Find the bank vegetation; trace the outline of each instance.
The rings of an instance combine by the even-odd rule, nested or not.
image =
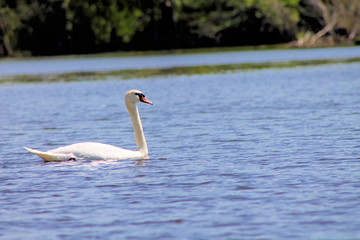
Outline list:
[[[0,0],[0,56],[9,56],[22,54],[36,56],[45,55],[83,54],[114,51],[179,49],[212,47],[242,46],[285,43],[293,47],[310,47],[360,44],[360,1],[356,0],[104,0]]]

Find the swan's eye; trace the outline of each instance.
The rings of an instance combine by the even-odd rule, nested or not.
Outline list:
[[[146,96],[142,93],[135,93],[139,98],[140,100]]]

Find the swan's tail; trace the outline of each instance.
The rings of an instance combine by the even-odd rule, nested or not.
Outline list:
[[[26,150],[34,154],[35,154],[41,158],[46,162],[53,161],[66,161],[75,159],[75,156],[72,154],[62,154],[56,153],[44,152],[37,150],[25,147],[24,147]]]

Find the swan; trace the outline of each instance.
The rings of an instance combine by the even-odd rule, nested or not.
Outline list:
[[[121,148],[106,144],[91,142],[83,142],[61,147],[45,152],[25,147],[24,148],[30,152],[36,154],[46,162],[53,161],[83,160],[108,160],[135,159],[147,158],[148,154],[148,149],[144,134],[142,125],[136,103],[141,102],[152,105],[152,103],[147,99],[143,93],[138,90],[130,90],[125,95],[125,101],[132,123],[135,135],[137,146],[137,150],[135,151]]]

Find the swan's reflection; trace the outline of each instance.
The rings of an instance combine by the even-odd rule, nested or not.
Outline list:
[[[44,165],[44,164],[48,165],[53,164],[53,166],[59,168],[73,166],[71,167],[88,168],[97,169],[104,166],[109,165],[119,165],[119,166],[123,165],[123,167],[127,167],[131,165],[138,167],[145,167],[150,161],[149,157],[144,159],[128,160],[90,160],[92,161],[86,160],[64,161],[60,162],[56,161],[52,162],[44,161],[40,163],[40,165]]]
[[[150,159],[137,159],[139,160],[136,160],[132,163],[136,166],[146,166],[150,161]]]

